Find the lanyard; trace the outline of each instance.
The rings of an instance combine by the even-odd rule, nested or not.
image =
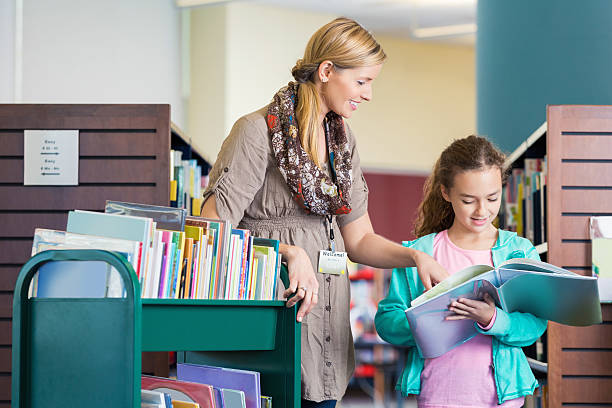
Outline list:
[[[335,243],[334,239],[333,222],[333,216],[331,215],[325,215],[326,219],[329,226],[329,247],[328,249],[333,252],[335,252]]]
[[[330,164],[330,172],[334,183],[337,183],[337,179],[334,164],[334,153],[331,147],[330,139],[329,122],[326,116],[324,120],[325,127],[324,125],[325,132],[326,146],[328,153]],[[335,244],[333,226],[333,215],[325,215],[326,219],[329,226],[329,250],[335,253]]]

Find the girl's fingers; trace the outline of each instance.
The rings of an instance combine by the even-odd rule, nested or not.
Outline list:
[[[465,298],[461,298],[457,300],[458,303],[474,309],[478,307],[480,303],[483,303],[481,301]]]
[[[445,318],[445,320],[462,320],[469,319],[469,317],[458,315],[450,315]]]
[[[484,301],[490,306],[495,306],[495,302],[491,296],[487,293],[485,293],[484,297]]]
[[[466,310],[457,308],[456,307],[452,307],[448,310],[456,314],[461,315],[467,315],[471,313],[471,312]]]

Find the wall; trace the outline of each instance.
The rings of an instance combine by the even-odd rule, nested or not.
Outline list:
[[[227,55],[229,78],[226,104],[228,115],[226,119],[226,128],[230,129],[232,124],[241,116],[267,105],[276,91],[293,79],[290,72],[296,61],[303,56],[305,47],[312,34],[323,25],[336,17],[329,14],[304,12],[275,6],[247,3],[231,3],[228,7],[228,51]]]
[[[15,5],[14,1],[5,0],[0,2],[0,103],[10,103],[14,101],[14,64],[15,60],[14,56],[15,34]]]
[[[226,56],[227,50],[226,20],[227,8],[222,6],[191,9],[190,25],[190,84],[191,84],[186,132],[200,149],[209,162],[213,163],[220,148],[222,141],[226,134],[226,106],[227,60]]]
[[[480,133],[487,134],[509,153],[546,120],[546,104],[612,104],[612,82],[609,77],[612,70],[612,3],[608,0],[577,1],[572,0],[516,0],[511,2],[497,1],[478,1],[477,73],[478,129]]]
[[[185,115],[181,93],[180,47],[180,12],[170,0],[112,0],[101,2],[70,0],[24,0],[23,5],[23,102],[36,103],[170,103],[172,107],[172,120],[180,126],[185,125]]]
[[[365,169],[364,174],[369,190],[368,203],[368,212],[375,232],[393,241],[400,243],[406,240],[411,240],[416,238],[413,233],[418,207],[423,197],[423,188],[427,176],[416,173],[402,172],[389,173],[391,172],[369,171]]]
[[[275,92],[292,79],[290,71],[297,59],[302,56],[306,43],[314,31],[335,17],[330,15],[295,11],[280,7],[242,2],[235,2],[227,5],[192,8],[191,69],[191,80],[192,84],[190,101],[189,134],[214,161],[224,139],[237,119],[268,104]]]
[[[360,155],[364,166],[390,170],[430,171],[440,151],[453,140],[475,132],[475,96],[474,47],[459,45],[445,45],[427,42],[417,42],[381,35],[377,37],[389,57],[374,86],[373,102],[362,104],[349,122],[358,137]],[[219,58],[211,57],[212,64],[220,70],[208,88],[192,89],[190,105],[189,134],[214,158],[233,123],[241,116],[268,104],[275,91],[292,79],[290,71],[296,60],[302,56],[307,42],[314,31],[335,17],[330,15],[304,12],[252,3],[234,2],[227,5],[192,10],[192,33],[214,20],[215,36],[200,35],[192,39],[192,81],[196,83],[204,77],[211,81],[210,69],[202,58],[196,65],[194,53],[206,49],[211,51],[225,44],[225,54],[218,52]],[[219,106],[214,107],[215,117],[223,115],[224,131],[220,132],[219,124],[207,116],[205,100],[225,105],[224,111],[219,113]],[[225,9],[225,16],[213,20],[213,15],[221,15]],[[221,89],[221,81],[225,81],[225,90]],[[225,65],[217,60],[225,57]]]
[[[454,139],[463,137],[475,132],[476,109],[475,76],[475,56],[473,47],[412,41],[380,35],[376,37],[388,56],[379,76],[373,83],[373,98],[371,102],[362,104],[349,121],[359,138],[359,149],[364,166],[391,169],[405,169],[429,172],[440,153]]]

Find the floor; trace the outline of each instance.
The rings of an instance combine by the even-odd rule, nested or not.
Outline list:
[[[356,386],[349,387],[343,399],[337,406],[337,408],[366,408],[364,407],[373,408],[417,408],[417,404],[415,398],[402,398],[400,403],[396,400],[396,396],[390,393],[386,397],[386,402],[375,403],[372,396],[370,395],[371,389],[365,383],[362,387]]]

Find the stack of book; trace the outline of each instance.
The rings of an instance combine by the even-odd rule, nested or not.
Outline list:
[[[543,243],[546,239],[546,158],[538,159],[531,159],[524,159],[524,169],[518,168],[513,169],[504,187],[503,194],[503,203],[500,216],[500,227],[517,232],[518,235],[526,237],[536,245]]]
[[[47,249],[71,249],[80,248],[112,250],[122,254],[138,275],[142,298],[204,299],[255,300],[274,300],[281,263],[278,240],[253,237],[248,230],[232,228],[229,221],[200,218],[186,215],[186,209],[111,201],[107,201],[105,213],[79,210],[69,211],[66,231],[36,229],[33,244],[32,255]],[[86,277],[66,274],[66,265],[51,265],[41,269],[31,288],[31,296],[69,296],[82,286],[79,297],[88,291],[92,297],[122,297],[123,287],[117,272],[104,263],[90,267]],[[101,282],[94,285],[93,281]]]
[[[272,408],[272,397],[261,396],[260,379],[260,372],[253,371],[203,365],[178,363],[177,368],[177,379],[158,377],[143,375],[141,379],[141,407],[156,408],[164,408],[169,407],[178,408]],[[150,405],[150,400],[155,405]]]

